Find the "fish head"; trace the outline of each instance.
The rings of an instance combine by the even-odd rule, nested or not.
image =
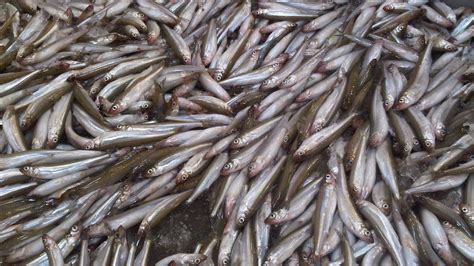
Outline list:
[[[150,168],[145,172],[144,177],[151,177],[156,176],[157,168],[155,167],[151,167],[153,168]]]
[[[296,150],[293,156],[294,160],[296,161],[300,161],[304,159],[307,154],[308,151],[307,150],[305,147],[301,147],[297,150]]]
[[[113,80],[114,76],[110,73],[108,73],[101,79],[103,80],[101,80],[103,84],[106,84]]]
[[[371,243],[374,241],[373,235],[371,231],[364,225],[362,225],[360,230],[361,232],[362,238],[360,238],[364,241]]]
[[[281,87],[286,87],[294,85],[296,82],[296,76],[294,75],[290,75],[290,76],[284,79],[281,85]],[[277,68],[279,64],[277,63],[273,64],[276,65],[271,67],[275,69]]]
[[[115,103],[110,107],[108,113],[112,115],[117,115],[126,109],[126,104],[124,102],[120,101],[119,101]]]
[[[95,148],[96,147],[95,142],[94,140],[90,140],[88,141],[87,141],[84,148],[87,150],[91,150]]]
[[[243,227],[246,223],[248,219],[248,210],[246,209],[244,210],[239,212],[239,213],[237,217],[237,226],[239,227]]]
[[[411,145],[406,143],[402,145],[402,154],[403,154],[407,156],[409,155],[412,149]]]
[[[226,175],[227,175],[233,172],[233,170],[237,168],[238,166],[238,160],[234,159],[226,163],[221,170],[221,174]]]
[[[186,64],[190,64],[192,63],[191,58],[191,56],[189,54],[185,53],[181,53],[181,57],[182,61]]]
[[[447,231],[450,231],[454,229],[454,227],[449,221],[445,220],[442,223],[443,228]]]
[[[156,34],[157,33],[151,32],[147,34],[147,41],[149,45],[154,44],[156,41],[158,37]]]
[[[262,89],[269,89],[274,87],[278,84],[276,84],[277,80],[277,77],[273,76],[269,78],[265,80],[264,80],[261,86]]]
[[[48,251],[53,249],[55,245],[57,245],[54,239],[48,235],[46,234],[45,233],[42,237],[42,239],[44,246],[45,249],[48,250]]]
[[[59,138],[59,136],[57,134],[53,134],[49,136],[48,137],[47,141],[47,145],[49,148],[53,148],[58,144]]]
[[[430,138],[424,138],[423,141],[423,143],[427,151],[428,150],[430,152],[434,151],[435,145],[435,140]]]
[[[285,207],[281,209],[273,212],[265,219],[265,223],[271,225],[278,224],[284,221],[285,218],[287,217],[288,211]]]
[[[391,207],[389,203],[390,202],[384,201],[386,200],[382,200],[378,202],[377,203],[377,204],[379,208],[385,215],[389,215],[391,212]]]
[[[231,148],[238,148],[246,145],[247,143],[248,145],[248,141],[247,138],[243,137],[238,137],[234,139],[231,144]]]
[[[466,217],[473,217],[474,213],[472,207],[466,204],[462,203],[458,206],[460,207],[461,214]]]
[[[182,184],[187,181],[191,174],[189,171],[183,170],[179,172],[176,177],[176,185],[178,185]]]
[[[263,161],[258,158],[256,158],[249,164],[248,169],[248,175],[249,177],[253,177],[255,176],[263,170],[263,165],[264,167]]]
[[[79,238],[80,236],[83,228],[81,224],[77,224],[73,226],[72,225],[71,229],[68,234],[66,238],[80,239]]]
[[[19,62],[23,65],[29,65],[34,63],[34,59],[33,55],[30,55],[25,57]]]
[[[356,184],[350,184],[350,192],[351,196],[352,196],[356,198],[360,198],[362,191],[363,190],[362,187],[361,187]]]
[[[409,95],[403,94],[399,99],[397,103],[394,108],[394,109],[398,110],[402,110],[407,108],[412,105],[411,97],[410,99]]]
[[[252,11],[253,15],[258,16],[263,16],[267,14],[268,12],[268,10],[266,9],[260,9]]]
[[[207,259],[207,256],[203,254],[191,254],[187,256],[189,257],[185,259],[186,262],[192,265],[199,265],[199,264]]]
[[[38,169],[36,167],[30,166],[25,166],[21,168],[20,167],[20,172],[24,174],[25,175],[35,177],[39,176],[38,175]]]
[[[385,110],[389,110],[394,105],[395,101],[392,95],[387,95],[387,98],[386,96],[383,102],[384,108]]]

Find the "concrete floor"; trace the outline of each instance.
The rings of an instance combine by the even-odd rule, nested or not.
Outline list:
[[[452,7],[456,8],[461,6],[465,6],[474,7],[474,0],[444,0],[444,2]]]
[[[210,204],[207,192],[204,195],[189,205],[182,205],[172,212],[158,227],[153,229],[151,236],[153,240],[152,253],[151,252],[150,262],[156,262],[163,258],[176,253],[191,253],[199,242],[206,246],[212,239],[214,231],[218,231],[214,228],[210,215]]]

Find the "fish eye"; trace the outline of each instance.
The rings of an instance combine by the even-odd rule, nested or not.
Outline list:
[[[225,265],[229,263],[229,259],[228,258],[224,258],[222,261],[223,265],[224,263]]]
[[[359,192],[359,188],[355,187],[352,188],[353,192]]]
[[[425,145],[428,147],[432,146],[431,145],[431,142],[429,141],[425,141]]]
[[[444,226],[445,225],[449,225],[449,222],[447,221],[443,221]]]
[[[306,153],[303,151],[298,151],[297,154],[298,156],[302,156]]]
[[[226,163],[223,168],[226,169],[230,169],[231,166],[230,163]]]
[[[239,224],[243,224],[245,221],[245,217],[242,217],[238,218],[238,220]]]
[[[389,209],[389,205],[387,203],[383,203],[385,204],[382,204],[382,208],[385,209]]]
[[[403,148],[404,151],[407,152],[409,151],[409,149],[408,145],[404,145]]]
[[[365,229],[364,230],[364,235],[369,236],[371,235],[371,232],[369,230]]]
[[[108,81],[112,78],[111,77],[110,75],[106,75],[104,78],[104,81]]]
[[[255,167],[255,164],[251,163],[253,164],[250,164],[248,169],[251,171],[255,169],[256,165]]]
[[[89,150],[93,149],[93,144],[87,144],[86,147],[87,150]]]
[[[413,139],[413,143],[416,147],[417,146],[419,145],[419,141],[415,139],[414,141]]]
[[[275,213],[271,213],[269,217],[269,218],[274,219],[276,217]]]
[[[403,97],[399,99],[399,103],[405,103],[405,98]]]
[[[326,180],[330,180],[331,178],[332,177],[328,174],[326,174],[325,177]]]
[[[147,170],[148,175],[149,174],[153,174],[155,172],[154,168],[149,168],[151,169]]]
[[[112,108],[113,111],[115,111],[119,108],[118,107],[117,105],[113,105]]]
[[[461,208],[461,211],[465,213],[469,212],[467,211],[469,210],[465,207]]]
[[[451,51],[455,49],[455,47],[451,45],[445,45],[444,48],[445,49],[449,51]]]

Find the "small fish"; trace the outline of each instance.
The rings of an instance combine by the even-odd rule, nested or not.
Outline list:
[[[357,265],[433,265],[472,264],[474,187],[472,80],[473,76],[471,39],[474,35],[474,15],[469,7],[452,8],[442,0],[378,1],[277,1],[185,0],[62,1],[19,0],[6,3],[0,9],[0,210],[0,260],[8,264],[31,265],[151,265]],[[209,235],[195,244],[182,229]],[[176,242],[158,256],[154,254],[169,238]]]

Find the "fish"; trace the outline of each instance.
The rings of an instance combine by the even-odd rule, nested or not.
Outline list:
[[[65,1],[60,2],[21,0],[0,5],[0,252],[0,262],[23,265],[153,265],[355,265],[472,264],[474,158],[473,152],[472,44],[474,16],[469,6],[456,8],[444,1],[279,1],[183,0]]]

